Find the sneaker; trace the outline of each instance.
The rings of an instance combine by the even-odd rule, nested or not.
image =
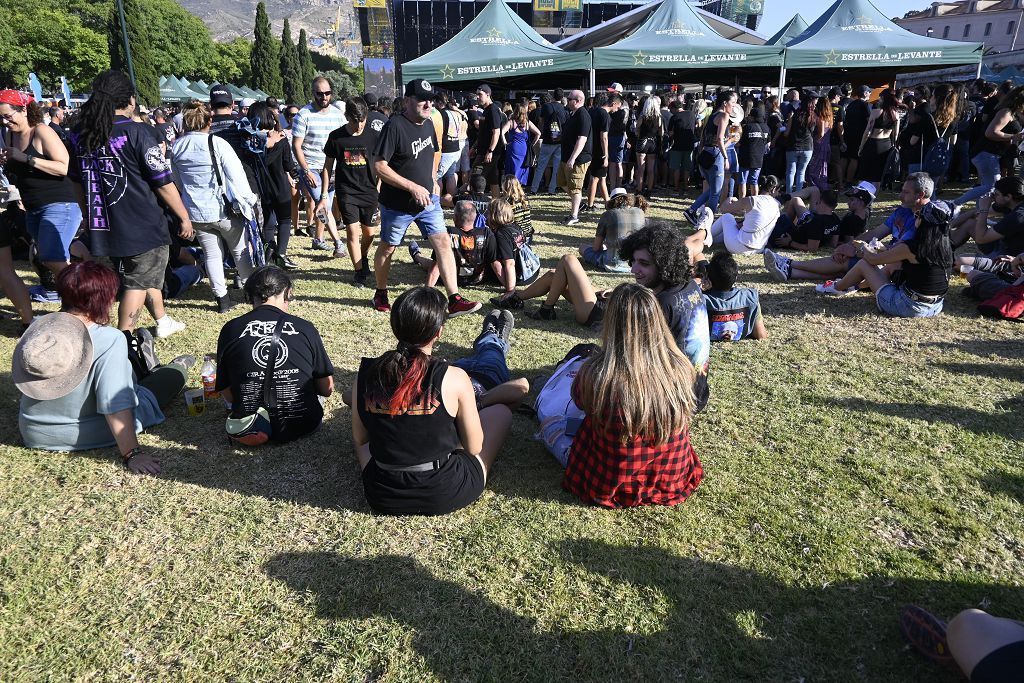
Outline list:
[[[417,242],[414,240],[410,240],[408,245],[408,249],[410,257],[413,263],[417,263],[417,257],[420,253],[421,249]]]
[[[196,358],[194,355],[187,354],[176,357],[169,363],[179,365],[187,371],[196,364]]]
[[[389,301],[387,290],[380,290],[375,293],[372,301],[372,305],[375,310],[379,312],[389,312],[391,308]]]
[[[683,211],[683,218],[693,226],[696,226],[698,223],[698,217],[696,213],[691,206]]]
[[[905,605],[901,611],[899,618],[899,628],[903,636],[916,651],[931,661],[940,664],[951,665],[956,664],[950,652],[946,634],[948,626],[934,615],[915,605]]]
[[[774,279],[780,282],[787,282],[790,276],[792,265],[792,259],[778,255],[766,248],[763,254],[764,265]]]
[[[336,243],[332,256],[335,258],[343,258],[347,256],[347,250],[344,244],[339,242],[340,243]]]
[[[498,309],[511,310],[522,310],[525,306],[523,300],[514,292],[510,294],[492,298],[490,301],[491,305]]]
[[[325,240],[319,239],[319,240],[314,238],[312,241],[312,249],[317,250],[330,250],[329,246]]]
[[[156,351],[152,333],[147,328],[141,328],[134,333],[137,340],[139,353],[145,361],[148,368],[157,368],[160,364]]]
[[[571,216],[567,218],[566,224],[567,226],[571,226],[580,223],[580,220],[578,216]]]
[[[281,268],[285,270],[299,270],[299,265],[287,256],[279,255],[275,259],[275,263]]]
[[[216,298],[219,313],[226,313],[233,309],[238,304],[232,300],[228,294],[224,295]]]
[[[815,285],[815,290],[819,293],[827,294],[835,296],[844,296],[857,291],[856,287],[844,290],[837,289],[836,285],[840,281],[834,280],[828,280],[821,284]]]
[[[457,293],[449,299],[448,312],[448,317],[450,318],[474,312],[481,308],[481,302],[467,300]]]
[[[557,319],[554,307],[548,307],[543,305],[535,311],[526,314],[527,316],[535,320],[543,320],[548,321]]]
[[[185,324],[172,318],[166,314],[161,320],[157,321],[156,330],[156,337],[160,339],[166,338],[186,328]]]
[[[705,206],[696,212],[697,222],[695,226],[698,231],[705,230],[704,244],[705,248],[711,248],[713,241],[713,237],[711,232],[711,228],[714,221],[714,213],[709,207]]]
[[[511,335],[515,322],[513,314],[506,310],[494,309],[486,317],[483,324],[481,334],[476,341],[489,334],[494,334],[507,344],[510,342]]]
[[[359,287],[367,287],[368,274],[365,269],[359,269],[354,272],[352,282],[353,285]]]
[[[41,285],[34,285],[29,288],[30,297],[32,301],[43,303],[61,303],[61,299],[58,293],[54,290],[50,290]]]

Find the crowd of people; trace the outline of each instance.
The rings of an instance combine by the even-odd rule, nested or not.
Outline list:
[[[574,346],[537,395],[540,435],[564,469],[562,486],[585,502],[608,507],[681,504],[700,484],[704,469],[690,441],[689,423],[708,405],[711,344],[768,337],[757,289],[740,286],[737,256],[762,254],[766,270],[777,281],[820,280],[816,290],[837,297],[869,289],[882,313],[906,318],[941,314],[953,268],[964,272],[976,296],[986,300],[1024,281],[1024,182],[1017,174],[1018,145],[1024,142],[1024,88],[978,82],[879,92],[843,83],[825,92],[790,90],[781,102],[769,92],[625,93],[618,82],[592,96],[560,89],[501,102],[487,83],[462,102],[423,79],[412,80],[396,100],[366,94],[337,101],[326,78],[315,78],[310,103],[233,102],[227,87],[215,83],[209,101],[144,112],[125,73],[107,70],[95,79],[89,101],[70,117],[15,90],[0,90],[2,212],[0,216],[0,283],[23,324],[11,371],[22,397],[18,425],[27,447],[63,451],[115,446],[131,472],[157,475],[162,463],[138,442],[137,433],[166,419],[162,411],[183,389],[196,358],[186,355],[160,365],[153,336],[139,321],[148,311],[160,339],[185,329],[164,304],[206,278],[219,313],[233,310],[232,285],[242,290],[251,310],[224,323],[218,339],[216,387],[228,408],[225,433],[239,445],[289,442],[315,431],[324,422],[324,400],[334,393],[334,366],[314,324],[288,312],[296,293],[291,237],[306,235],[312,248],[352,262],[351,284],[374,289],[371,307],[389,315],[396,348],[361,362],[354,384],[340,393],[351,411],[353,445],[369,507],[382,514],[446,514],[479,499],[517,411],[524,411],[531,384],[507,366],[516,312],[541,299],[526,316],[549,322],[564,298],[578,324],[599,334],[597,343]],[[531,246],[536,236],[529,202],[542,191],[565,194],[569,227],[595,213],[594,236],[545,271]],[[433,354],[448,319],[480,310],[459,288],[482,284],[497,290],[470,355],[448,363]],[[920,650],[950,647],[964,635],[924,612],[909,611],[900,623]],[[424,276],[390,302],[391,262],[402,243]],[[695,197],[676,222],[649,218],[650,202],[674,196]],[[29,290],[14,269],[14,252],[25,245],[41,282]],[[899,205],[889,216],[873,217],[872,205],[887,187],[898,187]],[[598,290],[587,270],[632,275],[633,282]],[[979,182],[954,200],[937,199],[943,182],[970,182],[972,165]],[[34,318],[31,300],[60,303],[60,312]],[[975,615],[960,618],[1007,634],[1014,628]],[[972,241],[978,254],[954,257],[954,250]],[[800,259],[780,252],[831,252]],[[415,223],[424,245],[406,236]],[[981,660],[975,643],[963,659]]]

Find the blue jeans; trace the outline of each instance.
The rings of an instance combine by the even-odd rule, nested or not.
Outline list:
[[[69,247],[82,221],[82,213],[79,205],[75,202],[54,202],[26,212],[26,229],[36,244],[40,260],[44,262],[65,263],[70,261]]]
[[[890,283],[881,287],[876,294],[876,304],[880,311],[889,315],[904,318],[932,317],[941,313],[943,308],[943,298],[935,303],[929,304],[912,300],[901,287]]]
[[[967,203],[978,199],[992,191],[996,182],[1001,178],[1000,160],[997,155],[987,152],[980,152],[971,159],[979,175],[979,185],[964,193],[952,203],[960,207]]]
[[[473,382],[480,385],[485,392],[511,379],[506,359],[508,344],[495,334],[484,334],[475,341],[473,353],[469,356],[455,361],[451,365],[463,369],[470,377]]]
[[[725,180],[724,159],[719,148],[714,148],[715,158],[714,164],[708,170],[700,166],[700,172],[708,184],[708,188],[698,196],[690,208],[695,212],[706,204],[713,212],[717,212],[720,195]]]
[[[558,144],[542,144],[537,165],[534,169],[534,176],[530,188],[533,193],[537,192],[545,171],[550,166],[552,170],[548,190],[549,193],[554,193],[557,185],[557,173],[561,160],[561,146],[559,142]]]
[[[427,239],[434,234],[447,232],[438,195],[431,195],[431,205],[422,209],[418,214],[411,214],[380,206],[381,221],[380,234],[380,241],[392,246],[400,245],[410,225],[415,222],[419,228],[423,238]]]
[[[813,153],[812,149],[801,151],[786,151],[786,182],[785,193],[790,194],[795,190],[799,190],[803,188],[805,177],[805,172]]]
[[[960,178],[961,182],[966,182],[969,180],[971,171],[970,170],[971,162],[969,150],[970,148],[970,141],[967,134],[961,134],[958,138],[955,148],[960,164]]]

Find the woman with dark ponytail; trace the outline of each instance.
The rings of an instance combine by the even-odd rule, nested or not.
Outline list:
[[[134,330],[145,304],[157,324],[157,336],[162,338],[184,329],[184,324],[172,319],[164,311],[162,291],[171,241],[163,206],[179,221],[179,236],[187,240],[193,237],[192,224],[172,179],[171,169],[154,128],[131,120],[137,102],[129,77],[120,71],[109,70],[97,75],[92,84],[92,94],[81,110],[78,122],[69,137],[70,159],[68,174],[77,187],[78,201],[86,217],[90,250],[93,255],[110,257],[121,274],[122,288],[117,326],[122,330]]]
[[[418,286],[400,295],[391,309],[391,327],[400,344],[377,358],[362,358],[352,398],[355,409],[352,416],[353,439],[368,503],[378,513],[400,515],[406,514],[443,515],[469,505],[481,495],[489,471],[511,424],[512,413],[505,404],[491,405],[479,411],[470,378],[465,371],[431,356],[447,318],[447,299],[439,289]]]

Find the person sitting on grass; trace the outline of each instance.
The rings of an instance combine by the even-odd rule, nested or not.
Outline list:
[[[690,442],[689,425],[696,410],[694,367],[676,345],[653,290],[641,285],[624,283],[614,289],[608,299],[607,315],[599,347],[584,361],[572,385],[572,398],[585,415],[570,448],[562,487],[585,502],[611,508],[657,505],[675,506],[685,501],[703,479],[703,468]]]
[[[514,213],[514,223],[522,233],[528,245],[533,242],[534,230],[529,202],[521,183],[514,175],[507,174],[503,176],[500,188],[501,197],[510,204]]]
[[[916,230],[916,215],[930,200],[933,183],[927,173],[915,173],[910,175],[901,187],[900,198],[901,205],[880,225],[857,236],[857,240],[871,244],[888,237],[893,244],[914,238]],[[794,279],[805,279],[820,280],[844,274],[857,263],[853,241],[840,244],[830,257],[799,261],[777,254],[767,248],[764,253],[764,265],[775,280],[782,282]],[[862,182],[847,192],[855,191],[863,185],[874,187]],[[886,270],[891,273],[897,266],[889,265]],[[857,204],[852,202],[851,210]]]
[[[276,266],[268,265],[257,268],[246,282],[244,292],[253,310],[226,323],[220,331],[217,347],[218,369],[216,387],[230,407],[232,419],[254,414],[263,401],[263,380],[276,329],[280,329],[275,366],[269,388],[276,400],[276,406],[262,405],[269,412],[272,442],[286,442],[307,435],[319,427],[323,420],[323,399],[332,394],[334,369],[318,331],[310,322],[288,313],[293,296],[291,276]]]
[[[133,372],[125,333],[109,326],[111,309],[121,285],[117,274],[93,260],[69,264],[57,277],[56,285],[62,304],[61,311],[38,318],[22,336],[13,354],[12,379],[22,395],[19,412],[19,429],[26,447],[54,451],[77,451],[116,446],[126,467],[135,474],[159,474],[161,462],[138,444],[137,433],[165,421],[162,410],[185,386],[188,368],[196,362],[193,356],[180,356],[167,365],[158,367],[139,381]]]
[[[1015,256],[1004,255],[993,259],[977,256],[957,256],[954,263],[954,270],[966,271],[965,276],[970,286],[968,293],[979,300],[986,301],[1008,287],[1016,285],[1024,284],[1024,252]]]
[[[968,609],[960,612],[947,624],[931,613],[916,605],[907,605],[902,609],[899,620],[900,631],[916,651],[934,663],[946,666],[955,665],[972,683],[994,683],[1006,681],[1019,681],[1024,670],[1024,622],[1007,618],[1000,618],[978,609]]]
[[[516,265],[516,255],[519,249],[525,242],[525,237],[516,222],[513,207],[504,199],[493,199],[488,206],[486,217],[488,227],[492,232],[492,236],[488,241],[490,247],[485,254],[485,259],[498,282],[503,289],[503,293],[490,303],[500,308],[522,308],[522,302],[514,297],[517,276]]]
[[[626,273],[630,271],[630,264],[618,258],[618,248],[623,239],[645,225],[645,211],[631,204],[631,199],[624,188],[618,187],[612,190],[604,212],[599,219],[594,239],[591,245],[580,246],[580,255],[585,263],[605,272]]]
[[[931,201],[919,212],[915,238],[899,242],[887,248],[873,249],[867,242],[854,241],[855,255],[861,259],[842,279],[815,286],[820,293],[841,295],[855,291],[863,281],[876,295],[876,301],[880,312],[899,317],[931,317],[941,313],[953,260],[953,253],[949,238],[949,224],[956,207],[943,201]],[[903,266],[891,276],[881,265],[899,263]]]
[[[478,215],[474,202],[461,199],[455,202],[454,217],[454,227],[449,229],[453,251],[458,269],[458,282],[460,286],[478,285],[485,276],[490,255],[493,251],[493,235],[486,225],[478,226]],[[412,261],[426,271],[425,286],[435,287],[440,275],[435,259],[423,256],[420,245],[414,240],[410,240],[408,247]]]
[[[759,252],[763,250],[780,216],[780,205],[777,197],[780,187],[780,180],[775,175],[767,175],[760,179],[760,192],[740,199],[730,198],[720,206],[722,215],[712,223],[710,231],[714,243],[723,244],[730,253],[742,255]],[[742,224],[736,220],[743,217]]]
[[[745,338],[761,340],[767,338],[767,333],[761,313],[757,289],[735,286],[738,275],[738,265],[733,255],[728,252],[716,252],[707,266],[706,273],[710,288],[704,294],[709,320],[711,341],[738,341]]]
[[[1012,256],[1024,250],[1024,179],[1016,176],[1009,176],[996,181],[993,193],[978,199],[976,210],[965,212],[955,221],[951,230],[951,240],[955,248],[973,239],[982,255],[993,258],[1006,254]],[[1001,219],[989,226],[989,216],[991,211],[1001,214]]]
[[[455,199],[456,203],[462,200],[468,200],[473,202],[476,208],[479,217],[485,216],[489,204],[492,198],[487,192],[487,180],[483,175],[477,174],[471,177],[469,184],[469,192],[458,195]]]
[[[805,251],[816,251],[822,247],[834,248],[837,244],[840,220],[835,213],[838,202],[838,195],[834,190],[819,191],[817,187],[812,186],[795,193],[785,206],[767,242],[773,246]]]
[[[442,334],[447,317],[447,300],[439,290],[420,286],[406,291],[397,298],[391,312],[391,325],[399,346],[375,358],[362,358],[353,394],[352,435],[367,502],[378,513],[396,515],[443,515],[471,504],[482,494],[488,474],[511,426],[512,414],[507,404],[494,404],[478,410],[476,396],[470,377],[464,370],[433,357],[432,352]],[[488,330],[490,334],[503,338],[504,329]]]

